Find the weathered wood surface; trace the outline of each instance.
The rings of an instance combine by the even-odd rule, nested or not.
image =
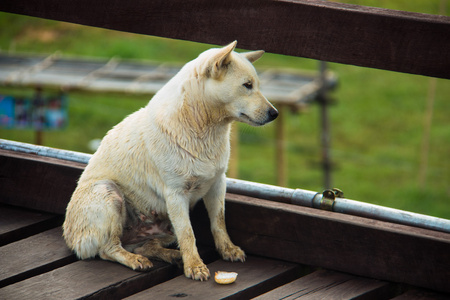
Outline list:
[[[405,283],[441,291],[450,292],[449,280],[450,276],[450,234],[379,221],[353,216],[328,212],[315,209],[251,198],[228,193],[226,203],[227,227],[233,241],[249,253],[308,265],[319,266],[330,269],[378,279]]]
[[[347,274],[324,270],[319,270],[271,291],[255,298],[258,300],[266,300],[281,299],[288,300],[299,299],[303,300],[328,299],[355,299],[360,298],[383,299],[388,299],[395,295],[394,291],[389,283],[355,276]]]
[[[249,257],[245,263],[217,261],[207,265],[213,277],[216,271],[238,272],[237,280],[233,284],[225,285],[218,285],[212,278],[206,282],[194,282],[183,275],[132,296],[126,299],[132,300],[149,299],[171,299],[179,297],[185,299],[244,299],[249,299],[280,285],[288,282],[298,277],[301,269],[298,265],[274,260],[255,257]]]
[[[54,270],[8,286],[0,289],[0,298],[5,299],[76,299],[84,297],[88,297],[104,299],[119,299],[141,290],[141,287],[149,287],[160,282],[172,278],[171,273],[176,271],[173,267],[162,263],[155,263],[155,267],[150,272],[144,273],[139,273],[118,264],[110,262],[97,260],[91,260],[89,261],[79,261]]]
[[[120,299],[170,279],[181,274],[181,270],[175,266],[153,260],[154,267],[150,272],[144,273],[136,272],[117,263],[95,259],[83,261],[77,261],[73,254],[67,248],[62,237],[61,227],[41,233],[29,238],[0,247],[0,299],[75,299],[85,297],[99,299]],[[210,248],[200,248],[200,254],[207,263],[217,259],[217,254]]]
[[[450,299],[450,295],[448,293],[447,295],[438,293],[430,292],[432,291],[422,290],[412,289],[392,299],[393,300],[448,300]]]
[[[0,189],[1,193],[0,202],[6,204],[14,205],[61,215],[65,213],[65,209],[76,186],[76,183],[85,165],[83,164],[29,154],[19,154],[12,151],[0,150]]]
[[[60,215],[56,215],[24,209],[20,209],[12,206],[0,204],[0,246],[22,239],[37,233],[51,228],[62,222],[62,218]]]
[[[400,282],[450,293],[448,282],[450,275],[450,234],[324,211],[282,203],[277,203],[269,201],[231,194],[227,194],[226,210],[229,233],[234,242],[244,248],[248,254],[258,255],[298,263],[317,266],[387,281]],[[83,165],[61,162],[57,159],[47,159],[26,154],[23,159],[6,151],[0,151],[0,163],[3,167],[0,172],[0,189],[2,193],[0,201],[9,203],[15,199],[20,206],[28,205],[47,211],[63,214]],[[212,239],[204,210],[201,205],[193,211],[192,217],[198,240],[205,244]]]
[[[67,247],[62,237],[62,229],[58,227],[56,228],[7,245],[0,248],[0,287],[2,287],[48,271],[63,266],[76,260],[75,256],[71,252]]]
[[[245,263],[234,263],[219,261],[211,262],[217,259],[217,254],[210,248],[200,247],[200,253],[212,272],[218,270],[235,271],[239,272],[238,279],[234,284],[226,286],[218,286],[211,280],[207,282],[195,282],[184,277],[179,268],[155,261],[155,267],[148,273],[135,272],[119,264],[100,260],[76,261],[64,245],[60,225],[54,229],[42,232],[31,237],[14,242],[0,248],[1,274],[12,277],[16,282],[7,282],[7,286],[0,288],[0,299],[120,299],[128,296],[132,299],[162,299],[169,295],[197,299],[248,299],[254,296],[272,299],[289,296],[285,293],[292,291],[296,297],[318,299],[390,299],[401,293],[397,299],[448,299],[448,295],[415,289],[404,293],[397,284],[384,282],[326,270],[316,271],[312,268],[285,261],[279,261],[267,258],[249,256]],[[201,206],[195,210],[193,217],[206,219],[206,213]],[[17,277],[18,273],[26,276],[21,278]],[[271,247],[279,247],[278,243]],[[271,290],[270,294],[262,294]]]
[[[160,262],[154,260],[154,268],[148,273],[135,272],[119,264],[95,259],[84,261],[78,261],[66,246],[62,237],[61,227],[57,226],[53,229],[11,243],[0,248],[0,299],[74,299],[84,297],[98,299],[119,299],[140,291],[181,274],[181,270],[175,266]],[[217,254],[213,249],[202,247],[199,252],[206,263],[217,259]],[[25,227],[27,216],[31,222],[36,216],[23,214]]]
[[[450,78],[450,50],[450,17],[422,14],[313,0],[277,1],[251,0],[244,3],[239,0],[224,0],[220,1],[200,0],[147,1],[143,0],[121,1],[112,2],[107,0],[92,1],[82,0],[3,0],[0,10],[15,13],[123,31],[223,45],[235,40],[239,41],[239,47],[247,49],[263,49],[269,52],[382,69],[446,78]]]

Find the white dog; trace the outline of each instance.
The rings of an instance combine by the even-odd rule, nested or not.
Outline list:
[[[224,199],[226,187],[225,172],[227,168],[230,150],[229,138],[231,122],[236,120],[255,126],[263,125],[275,119],[279,113],[261,93],[258,78],[252,63],[261,57],[265,51],[241,53],[234,52],[236,41],[225,47],[206,51],[194,60],[186,64],[152,99],[147,106],[129,116],[107,133],[80,178],[76,189],[67,208],[63,231],[67,245],[82,259],[99,256],[103,259],[119,262],[135,270],[146,271],[153,266],[147,257],[154,257],[174,264],[182,259],[185,276],[198,280],[206,280],[211,275],[198,253],[188,211],[199,199],[203,199],[211,222],[211,228],[217,250],[225,260],[245,261],[245,253],[232,243],[225,228],[224,211]],[[178,241],[179,250],[163,248]]]

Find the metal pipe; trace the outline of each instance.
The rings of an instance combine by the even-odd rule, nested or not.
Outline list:
[[[376,205],[343,198],[335,198],[332,211],[340,213],[406,225],[438,231],[450,233],[450,220],[419,214],[391,208]],[[291,189],[234,179],[227,179],[227,191],[233,193],[286,203],[289,203],[308,207],[317,208],[323,197],[321,193],[300,189]]]
[[[450,233],[450,220],[395,209],[342,198],[335,198],[332,208],[334,212],[352,215],[400,224]],[[227,192],[280,202],[315,208],[319,207],[323,197],[322,193],[300,189],[292,189],[235,179],[227,178]],[[0,139],[0,149],[9,150],[19,152],[35,154],[41,156],[55,158],[83,163],[87,163],[92,155],[78,152],[63,150]]]
[[[43,146],[40,146],[24,143],[0,139],[0,149],[13,151],[25,153],[34,154],[41,156],[54,158],[83,163],[87,164],[92,155],[83,153],[66,150],[57,149]]]

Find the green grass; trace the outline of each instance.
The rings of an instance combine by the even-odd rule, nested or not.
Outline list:
[[[430,139],[429,158],[425,187],[420,187],[418,181],[426,102],[430,78],[419,76],[337,64],[328,64],[339,77],[339,87],[331,94],[337,101],[330,108],[333,170],[332,177],[333,185],[343,190],[348,198],[446,218],[450,218],[450,122],[449,81],[438,79]],[[182,63],[189,61],[211,45],[124,33],[9,14],[0,13],[0,48],[5,51],[13,50],[18,52],[51,53],[59,50],[65,55],[99,57],[116,57]],[[90,153],[88,143],[91,139],[100,138],[113,126],[129,114],[146,104],[151,96],[140,96],[113,94],[99,94],[74,92],[69,94],[69,126],[65,131],[45,132],[44,145]],[[289,187],[321,191],[323,189],[320,162],[320,121],[318,107],[313,104],[306,113],[295,114],[286,109],[286,146],[287,150]],[[273,123],[260,129],[239,123],[240,138],[240,178],[263,183],[276,184],[275,145],[275,132]],[[267,54],[255,66],[260,67],[285,67],[314,70],[319,64],[313,60],[271,54]],[[391,5],[387,8],[429,13],[438,13],[439,1],[394,1],[364,1],[364,4],[376,6]],[[0,129],[0,138],[34,143],[34,131]],[[28,89],[13,89],[0,86],[0,93],[19,95],[33,93]]]

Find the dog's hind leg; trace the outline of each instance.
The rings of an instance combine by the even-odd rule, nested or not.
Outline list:
[[[118,237],[113,239],[110,243],[104,246],[100,251],[99,256],[103,259],[118,262],[134,270],[139,271],[147,271],[154,265],[146,257],[140,254],[136,254],[126,251],[122,246]]]
[[[94,183],[80,183],[73,195],[67,209],[65,222],[63,226],[64,230],[64,237],[69,247],[82,259],[90,258],[99,255],[102,259],[115,261],[127,266],[134,270],[145,271],[152,267],[152,263],[145,257],[141,255],[128,252],[122,247],[120,239],[126,218],[126,210],[124,197],[118,186],[111,180],[102,180]]]
[[[97,189],[99,193],[105,195],[105,199],[107,203],[104,214],[107,215],[106,220],[110,223],[106,226],[110,228],[105,228],[109,237],[104,244],[100,246],[99,255],[102,259],[116,261],[137,271],[147,271],[154,265],[144,256],[126,251],[122,246],[120,238],[123,232],[123,227],[126,221],[126,205],[124,199],[124,197],[119,188],[113,181],[105,180],[97,183],[95,188]]]
[[[153,239],[149,240],[142,246],[135,249],[134,253],[140,254],[146,257],[152,258],[156,258],[169,263],[174,264],[181,266],[182,262],[181,251],[174,249],[168,249],[163,247],[173,244],[176,240],[175,236],[165,235],[167,236],[160,237]]]

